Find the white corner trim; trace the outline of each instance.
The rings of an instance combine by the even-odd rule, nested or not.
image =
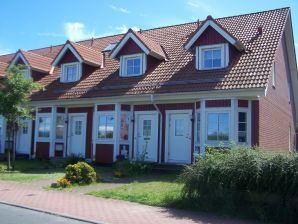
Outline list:
[[[189,41],[185,46],[185,49],[188,50],[191,48],[191,47],[195,42],[203,33],[210,25],[213,28],[221,35],[230,43],[233,45],[234,45],[238,42],[225,31],[215,23],[212,21],[210,20],[206,22],[205,23],[196,33]]]
[[[84,62],[83,61],[83,60],[74,48],[69,44],[69,43],[65,45],[57,56],[55,60],[52,62],[52,66],[54,67],[57,66],[57,65],[62,58],[65,54],[68,51],[66,50],[70,50],[73,53],[80,63]]]
[[[26,66],[30,66],[29,62],[28,62],[21,52],[18,52],[16,56],[14,58],[12,62],[10,63],[9,68],[11,68],[11,66],[15,65],[18,60],[19,59],[20,59],[24,62]]]
[[[128,33],[125,37],[118,45],[114,50],[111,55],[111,58],[116,58],[116,57],[119,52],[124,46],[130,38],[142,49],[144,53],[148,55],[150,52],[148,48],[132,33]]]

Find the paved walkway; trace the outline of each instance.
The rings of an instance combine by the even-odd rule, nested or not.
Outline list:
[[[75,217],[88,220],[95,220],[100,223],[123,224],[162,224],[199,223],[222,224],[227,223],[236,224],[253,223],[251,222],[238,220],[224,219],[201,213],[197,213],[149,206],[128,202],[109,199],[96,198],[96,197],[70,192],[46,191],[26,184],[0,181],[0,202],[2,202],[34,208],[49,212],[56,213],[62,215]]]

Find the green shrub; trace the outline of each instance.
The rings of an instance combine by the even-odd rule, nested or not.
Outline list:
[[[65,169],[66,172],[65,177],[68,180],[73,184],[77,183],[78,184],[90,184],[96,181],[96,173],[93,167],[88,164],[85,162],[79,162],[77,163],[72,165],[68,165]]]
[[[57,180],[57,186],[63,188],[67,188],[71,186],[71,182],[67,179],[64,177]]]
[[[73,154],[70,156],[68,156],[64,162],[64,167],[68,167],[66,166],[71,165],[76,164],[76,163],[85,161],[85,160],[82,156],[78,156],[78,155]]]
[[[148,163],[143,161],[131,161],[124,159],[122,160],[118,160],[115,164],[115,166],[114,175],[119,177],[132,176],[138,175],[150,172],[152,168],[151,164]]]
[[[186,167],[179,179],[184,183],[183,193],[186,198],[204,201],[205,208],[219,210],[233,210],[234,212],[240,209],[250,209],[249,213],[265,221],[270,220],[287,222],[291,222],[298,219],[298,154],[272,154],[261,152],[257,150],[240,149],[238,150],[232,150],[223,152],[221,151],[212,150],[203,157],[199,157],[196,163],[190,166]]]

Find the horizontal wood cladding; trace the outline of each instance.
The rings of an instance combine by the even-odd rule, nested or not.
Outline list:
[[[49,157],[50,143],[48,142],[36,142],[36,158],[39,159],[49,159]]]
[[[63,107],[57,107],[57,113],[65,113],[65,108]]]
[[[248,106],[248,100],[238,100],[238,107],[247,108]]]
[[[206,103],[206,108],[219,107],[230,107],[231,105],[231,100],[207,100]]]
[[[109,104],[105,105],[98,105],[97,107],[97,111],[114,111],[115,109],[115,105],[113,104]]]
[[[252,109],[251,116],[252,114],[251,123],[252,121],[251,128],[251,138],[252,146],[259,146],[259,101],[252,101]]]
[[[59,68],[61,65],[61,64],[70,63],[78,62],[78,60],[74,54],[69,50],[67,50],[63,57],[61,59],[59,63],[58,64]]]
[[[108,164],[113,163],[113,157],[114,145],[112,144],[96,144],[96,151],[95,162],[99,163]]]
[[[122,104],[121,107],[121,111],[130,111],[131,107],[131,106],[126,104]]]
[[[38,113],[51,113],[52,109],[51,107],[47,107],[43,108],[38,108]]]
[[[200,108],[201,106],[200,101],[196,102],[196,108]]]
[[[219,44],[224,43],[228,43],[228,41],[220,34],[213,28],[209,26],[196,41],[194,44],[194,46],[206,45]]]
[[[123,55],[127,55],[134,54],[143,53],[142,49],[131,39],[129,39],[123,47],[118,54],[118,57]]]
[[[86,132],[86,158],[91,158],[92,152],[92,134],[93,116],[93,107],[78,107],[76,108],[70,108],[68,109],[68,113],[87,113],[87,117]]]
[[[55,157],[60,158],[58,157],[63,157],[63,151],[59,151],[55,150]]]

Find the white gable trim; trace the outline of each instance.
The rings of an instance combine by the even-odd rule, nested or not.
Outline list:
[[[225,31],[214,22],[212,20],[208,20],[197,32],[190,40],[185,46],[185,49],[188,50],[191,48],[191,47],[195,42],[203,33],[206,29],[210,26],[215,29],[218,33],[224,37],[227,41],[233,45],[236,45],[237,41],[232,37]]]
[[[62,58],[65,54],[68,51],[66,50],[70,50],[73,53],[80,63],[84,62],[83,61],[83,60],[74,48],[68,43],[67,43],[60,52],[57,56],[55,60],[54,60],[52,64],[52,67],[51,72],[53,69],[53,67],[57,66],[57,65]]]
[[[11,66],[15,65],[18,60],[19,59],[20,59],[24,62],[26,66],[30,66],[29,62],[28,62],[21,52],[18,52],[17,54],[11,63],[10,62],[9,68],[11,68]]]
[[[112,58],[116,58],[116,57],[119,52],[124,46],[126,43],[130,38],[142,49],[144,53],[148,55],[150,52],[148,48],[132,33],[128,33],[125,37],[118,45],[114,50],[111,55]]]

